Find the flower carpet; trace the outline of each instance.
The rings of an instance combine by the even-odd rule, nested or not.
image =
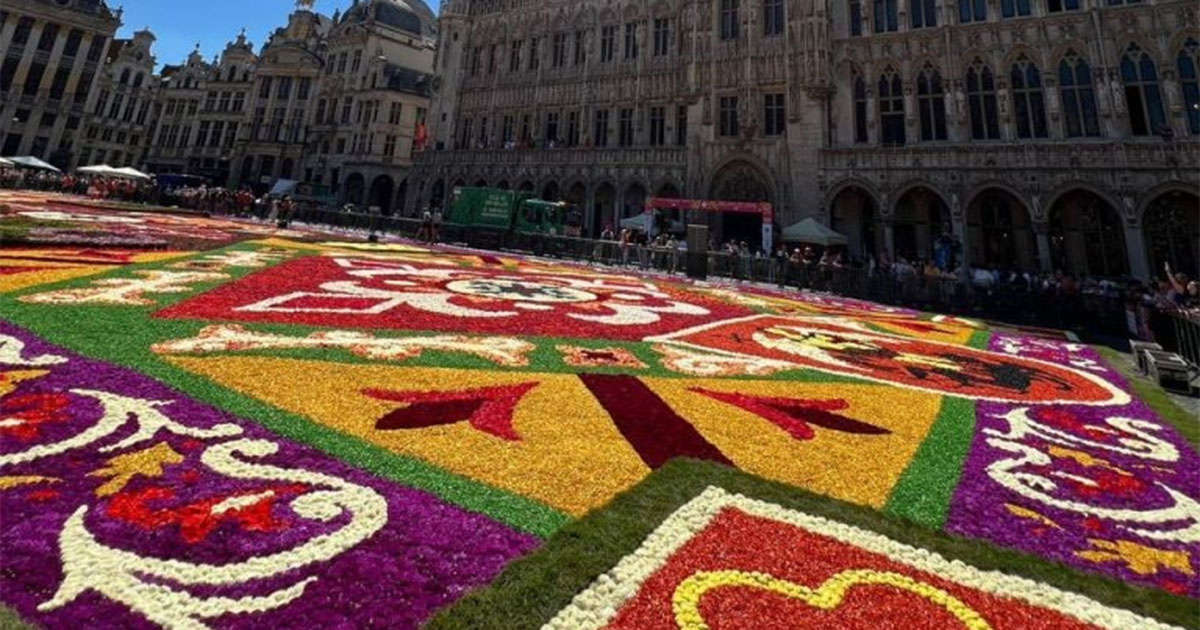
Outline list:
[[[1138,628],[1193,627],[1200,594],[1200,470],[1194,428],[1140,390],[1091,347],[1066,339],[834,297],[681,282],[503,254],[345,241],[323,232],[186,216],[155,217],[12,198],[3,222],[52,221],[56,230],[86,224],[91,243],[27,244],[0,249],[0,602],[21,622],[44,627],[551,628],[860,628]],[[155,251],[119,239],[131,234],[163,242]]]

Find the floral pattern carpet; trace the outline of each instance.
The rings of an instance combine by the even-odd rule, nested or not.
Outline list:
[[[869,627],[887,617],[907,628],[1149,628],[1188,624],[1177,611],[1195,607],[1200,594],[1200,462],[1196,448],[1091,347],[1067,339],[991,330],[985,323],[823,296],[673,281],[508,255],[339,240],[333,235],[179,216],[155,219],[99,209],[64,211],[18,195],[8,210],[70,232],[82,222],[95,244],[4,247],[0,257],[0,603],[32,626],[102,628],[355,628],[478,627],[478,601],[504,602],[484,616],[500,627],[598,628]],[[574,527],[596,527],[599,539],[622,542],[620,553],[594,553],[589,566],[560,563],[538,606],[508,592],[571,539]],[[653,488],[673,495],[629,534],[593,525],[620,522],[623,503]],[[692,485],[669,472],[683,462],[736,476]],[[943,540],[983,549],[963,556]],[[988,556],[1023,559],[996,566]],[[149,252],[136,239],[162,241]],[[867,520],[844,521],[840,509]]]

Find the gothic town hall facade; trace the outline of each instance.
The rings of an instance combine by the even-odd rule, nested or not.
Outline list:
[[[851,255],[882,254],[921,259],[941,234],[957,236],[968,262],[996,267],[1052,270],[1108,276],[1155,276],[1167,260],[1195,275],[1200,269],[1200,34],[1197,29],[1200,6],[1189,0],[445,0],[441,9],[427,150],[416,158],[407,210],[443,205],[456,185],[525,189],[575,203],[584,213],[585,235],[639,212],[648,196],[772,202],[780,227],[814,216],[847,236]],[[704,217],[720,240],[756,233],[741,216]]]

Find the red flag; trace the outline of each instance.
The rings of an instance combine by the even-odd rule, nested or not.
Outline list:
[[[424,151],[427,140],[427,134],[424,122],[419,122],[415,130],[413,144],[413,149],[416,151]]]

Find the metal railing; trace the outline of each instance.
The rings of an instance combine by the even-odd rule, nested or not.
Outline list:
[[[1158,311],[1153,314],[1150,327],[1155,341],[1166,350],[1177,353],[1193,366],[1200,366],[1200,315],[1194,311],[1183,311]]]

